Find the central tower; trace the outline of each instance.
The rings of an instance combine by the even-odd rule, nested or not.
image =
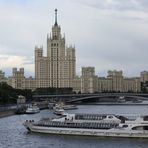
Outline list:
[[[64,38],[61,34],[61,29],[57,21],[57,9],[55,9],[55,22],[53,26],[52,27],[52,32],[49,37],[49,35],[47,35],[47,57],[43,57],[43,48],[40,48],[36,47],[35,54],[36,63],[35,66],[35,75],[37,82],[37,87],[60,87],[58,88],[65,87],[72,87],[73,80],[75,76],[75,48],[71,46],[67,47],[65,47],[65,36]]]

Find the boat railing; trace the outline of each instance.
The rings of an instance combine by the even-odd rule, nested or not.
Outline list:
[[[107,115],[102,115],[104,114],[100,115],[102,114],[97,115],[99,114],[75,114],[75,120],[81,120],[79,119],[83,120],[81,119],[86,120],[100,120],[105,119]]]
[[[96,129],[108,129],[117,127],[119,124],[117,123],[110,123],[100,122],[102,123],[94,122],[93,123],[87,122],[78,123],[76,122],[65,122],[49,121],[40,121],[40,122],[33,124],[37,126],[53,127],[69,128],[81,128]]]

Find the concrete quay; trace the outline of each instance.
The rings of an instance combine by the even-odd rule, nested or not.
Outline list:
[[[0,118],[1,118],[13,115],[15,114],[16,109],[7,109],[9,110],[4,110],[0,111]]]

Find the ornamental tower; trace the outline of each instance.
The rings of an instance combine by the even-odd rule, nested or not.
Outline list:
[[[65,36],[64,38],[61,34],[61,29],[57,21],[57,9],[55,9],[55,22],[53,26],[52,27],[52,32],[50,36],[48,34],[47,37],[47,57],[43,57],[43,50],[42,46],[41,48],[36,47],[35,54],[35,75],[37,86],[38,87],[55,87],[59,88],[64,87],[72,87],[73,80],[75,76],[75,48],[71,46],[69,47],[65,47]]]

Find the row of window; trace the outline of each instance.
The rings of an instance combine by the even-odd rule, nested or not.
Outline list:
[[[55,46],[53,47],[57,46],[58,48],[58,43],[51,43],[51,47],[52,47]]]

